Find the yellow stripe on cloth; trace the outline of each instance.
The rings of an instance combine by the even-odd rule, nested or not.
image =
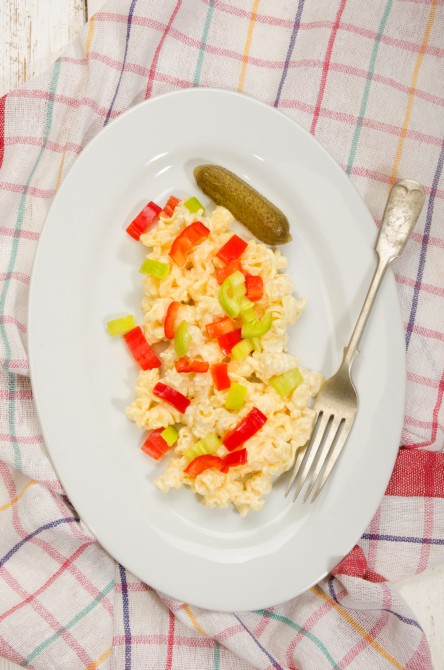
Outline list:
[[[0,507],[0,512],[6,511],[8,509],[14,505],[23,495],[26,491],[28,489],[33,485],[37,483],[35,480],[30,480],[24,487],[20,493],[14,498],[4,505]]]
[[[87,33],[85,49],[86,55],[86,60],[88,61],[91,46],[94,32],[95,23],[94,16],[92,16],[89,22],[88,33]]]
[[[87,666],[85,670],[95,670],[110,656],[112,649],[112,647],[110,647],[102,653],[97,659]]]
[[[250,16],[250,20],[249,22],[242,60],[242,65],[237,88],[237,92],[242,92],[244,87],[249,54],[250,49],[253,35],[254,28],[257,16],[258,9],[260,0],[254,0]]]
[[[194,614],[191,610],[189,606],[185,604],[183,607],[184,610],[191,621],[196,631],[197,631],[208,638],[208,635],[201,627],[197,620],[195,615]]]
[[[397,181],[398,175],[398,171],[402,155],[405,139],[410,122],[417,83],[419,73],[434,21],[436,12],[436,4],[437,0],[432,0],[424,34],[416,60],[409,89],[409,93],[404,120],[402,125],[392,171],[390,178],[390,183],[391,187]]]
[[[58,171],[55,187],[56,192],[57,191],[59,187],[61,182],[63,169],[66,153],[66,146],[65,144],[65,149],[63,153],[62,157]]]
[[[328,596],[317,586],[315,586],[310,590],[316,595],[333,606],[338,612],[367,642],[370,645],[382,656],[396,668],[399,670],[404,670],[404,666],[379,645],[359,623],[355,621],[345,609]]]

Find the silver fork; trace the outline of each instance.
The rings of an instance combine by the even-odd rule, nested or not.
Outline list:
[[[401,254],[420,214],[425,198],[423,187],[416,181],[406,179],[396,182],[389,194],[380,228],[375,245],[378,263],[365,300],[348,345],[344,350],[343,359],[338,371],[323,384],[313,406],[316,418],[312,434],[301,461],[301,456],[297,457],[285,494],[286,497],[295,484],[294,501],[298,497],[306,481],[310,480],[303,499],[304,504],[313,492],[311,502],[315,501],[337,462],[352,428],[358,408],[358,397],[351,375],[351,368],[358,351],[358,345],[386,269],[391,262]]]

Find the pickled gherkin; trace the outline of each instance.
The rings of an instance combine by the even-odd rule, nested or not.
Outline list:
[[[238,221],[244,225],[261,241],[272,246],[286,243],[291,240],[289,221],[285,214],[272,203],[239,177],[225,168],[217,165],[206,164],[197,166],[194,170],[194,175],[197,183],[201,190],[217,204],[229,210]]]

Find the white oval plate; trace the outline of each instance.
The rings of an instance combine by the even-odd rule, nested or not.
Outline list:
[[[186,489],[164,495],[153,484],[163,466],[152,462],[139,449],[143,434],[125,417],[124,408],[132,400],[137,371],[120,339],[107,336],[105,322],[128,311],[141,318],[142,281],[138,271],[144,250],[124,233],[127,224],[150,198],[162,204],[171,192],[180,197],[196,194],[206,204],[193,179],[194,165],[211,162],[223,165],[250,182],[289,216],[293,241],[282,248],[288,259],[295,292],[307,298],[306,311],[291,332],[290,351],[300,356],[303,364],[329,375],[337,368],[374,268],[373,244],[377,231],[368,210],[338,165],[308,133],[279,112],[246,96],[219,90],[193,89],[158,97],[130,109],[101,132],[81,154],[56,195],[38,246],[32,278],[29,313],[29,347],[33,388],[46,444],[62,484],[84,522],[111,555],[143,581],[173,597],[206,608],[229,611],[265,608],[296,596],[324,577],[356,543],[379,505],[394,464],[403,418],[405,375],[404,337],[394,277],[388,273],[361,345],[362,352],[353,369],[361,403],[354,429],[334,475],[315,504],[303,505],[284,498],[286,475],[279,479],[261,511],[242,518],[232,510],[207,509]]]

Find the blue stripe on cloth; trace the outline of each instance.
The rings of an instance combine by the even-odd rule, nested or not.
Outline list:
[[[125,670],[131,670],[131,645],[132,641],[130,624],[129,609],[128,587],[125,568],[119,564],[119,569],[122,591],[123,619],[125,638]]]
[[[37,535],[46,530],[54,528],[62,524],[67,523],[71,523],[80,521],[78,517],[68,517],[66,518],[61,518],[41,526],[21,540],[9,550],[9,552],[3,556],[0,560],[0,567],[2,567],[24,544]]]
[[[331,575],[328,580],[328,587],[331,598],[338,604],[339,604],[334,588],[333,582],[333,578]]]
[[[401,542],[405,542],[419,544],[444,545],[444,539],[423,538],[404,536],[381,535],[379,534],[367,533],[362,536],[363,539],[377,540],[382,541]]]
[[[123,62],[118,81],[116,89],[110,106],[107,113],[106,118],[104,122],[104,126],[106,126],[110,119],[113,109],[120,87],[127,59],[129,42],[131,30],[133,16],[137,0],[132,0],[129,11],[127,25],[126,39]]]
[[[427,250],[432,222],[436,192],[440,181],[444,163],[444,141],[443,141],[438,161],[433,180],[430,194],[428,202],[425,226],[421,247],[419,265],[414,290],[409,318],[407,326],[406,341],[407,350],[408,349],[415,321],[423,275],[425,266]]]
[[[274,106],[278,107],[283,88],[286,78],[297,35],[299,30],[301,19],[302,14],[304,6],[304,0],[299,0],[298,6],[295,18],[289,45],[283,70],[281,76],[276,97],[274,102]]]
[[[236,614],[234,614],[235,617],[261,650],[267,657],[272,664],[273,668],[277,670],[285,670],[272,655],[261,645],[259,641]]]

